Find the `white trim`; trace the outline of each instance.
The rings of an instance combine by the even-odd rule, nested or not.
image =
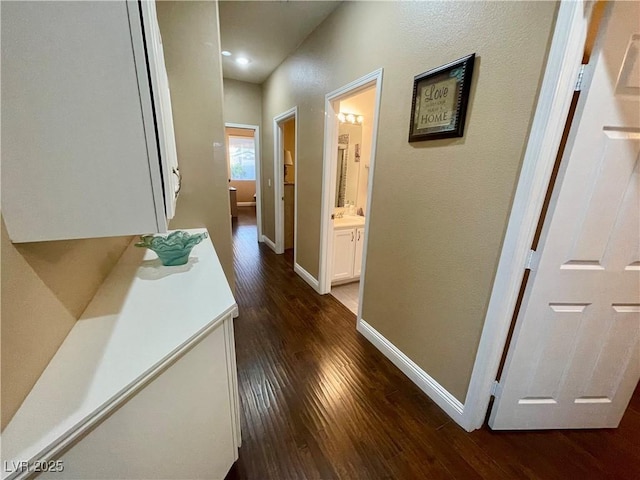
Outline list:
[[[294,254],[293,258],[294,264],[294,270],[297,263],[298,243],[298,221],[297,219],[298,213],[298,147],[299,149],[298,140],[299,124],[298,119],[299,119],[297,106],[296,105],[295,121],[295,125],[294,129],[295,133],[294,148],[295,148],[294,165]],[[283,237],[284,235],[284,221],[283,223]],[[318,291],[317,287],[315,291]],[[284,202],[283,207],[284,209]]]
[[[224,127],[249,129],[254,130],[255,156],[256,160],[255,173],[255,178],[256,202],[239,202],[237,206],[246,206],[245,203],[249,203],[256,206],[256,215],[257,235],[258,241],[261,241],[262,235],[262,199],[261,180],[262,162],[260,146],[260,127],[257,125],[243,124],[228,122],[226,122]]]
[[[298,264],[294,262],[294,272],[298,274],[302,279],[312,287],[315,291],[319,293],[319,284],[318,280]]]
[[[490,398],[491,387],[496,377],[518,295],[526,261],[540,214],[568,114],[584,49],[589,16],[585,14],[585,3],[581,1],[562,1],[559,8],[554,34],[542,85],[504,242],[466,399],[462,426],[468,430],[480,428],[484,422]]]
[[[241,207],[256,206],[256,202],[237,202],[237,206]],[[256,197],[257,199],[257,194]]]
[[[360,318],[357,324],[357,330],[368,340],[400,370],[412,381],[455,421],[464,428],[463,421],[464,405],[447,390],[431,377],[394,345],[364,320]]]
[[[319,277],[320,293],[325,294],[331,291],[331,255],[333,246],[332,225],[330,217],[333,210],[333,192],[335,192],[335,176],[337,157],[332,153],[337,151],[338,140],[337,135],[338,124],[333,104],[341,98],[354,93],[372,84],[375,84],[376,92],[372,133],[371,156],[369,166],[367,193],[366,216],[363,249],[363,257],[359,295],[359,308],[358,318],[361,318],[361,310],[363,297],[369,229],[369,219],[371,212],[372,191],[374,174],[382,87],[383,69],[380,68],[330,93],[325,96],[325,127],[323,161],[323,176],[321,218],[321,235],[319,269]]]
[[[298,107],[294,106],[288,110],[278,115],[273,118],[274,148],[274,199],[275,221],[275,239],[276,253],[280,254],[284,253],[284,203],[282,200],[284,193],[284,178],[283,139],[283,135],[281,124],[293,118],[295,121],[295,156],[294,160],[295,170],[295,183],[297,183],[298,131]],[[297,191],[294,201],[294,215],[297,215]],[[294,231],[294,242],[297,238],[297,222],[294,222],[296,231]],[[294,262],[297,250],[294,243]]]
[[[261,242],[263,242],[268,246],[276,253],[278,253],[276,249],[276,246],[274,242],[265,235],[262,235],[261,238]]]

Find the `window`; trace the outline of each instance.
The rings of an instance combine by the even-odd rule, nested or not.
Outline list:
[[[255,180],[255,146],[254,139],[250,137],[246,137],[229,135],[228,139],[230,168],[231,180]]]

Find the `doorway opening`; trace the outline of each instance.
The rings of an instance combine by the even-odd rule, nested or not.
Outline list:
[[[378,70],[327,95],[325,108],[327,113],[325,127],[322,232],[320,271],[320,293],[330,293],[360,318],[361,310],[370,207],[382,76],[382,70]]]
[[[295,266],[296,262],[296,250],[297,239],[296,230],[297,192],[296,185],[297,181],[297,106],[274,118],[274,169],[276,218],[275,227],[276,231],[275,246],[276,253],[281,254],[287,252],[293,256]]]
[[[238,209],[247,208],[254,209],[257,227],[257,238],[260,239],[261,235],[260,163],[259,140],[259,126],[253,125],[225,123],[225,136],[229,185],[230,203],[230,211],[232,222],[238,219]]]

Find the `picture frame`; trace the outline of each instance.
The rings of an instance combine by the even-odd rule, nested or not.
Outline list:
[[[474,53],[421,74],[414,77],[413,94],[408,142],[431,140],[463,136],[475,57]]]

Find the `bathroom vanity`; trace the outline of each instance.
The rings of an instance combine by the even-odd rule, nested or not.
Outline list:
[[[333,220],[333,239],[332,272],[331,281],[333,285],[355,281],[359,280],[361,271],[363,252],[365,216],[344,216]]]
[[[239,407],[232,317],[237,316],[237,307],[211,241],[207,239],[194,247],[187,265],[164,268],[153,252],[130,246],[106,279],[2,434],[2,479],[43,478],[88,479],[167,479],[182,478],[223,479],[238,456],[240,441]],[[205,230],[197,229],[188,232],[197,233]]]

